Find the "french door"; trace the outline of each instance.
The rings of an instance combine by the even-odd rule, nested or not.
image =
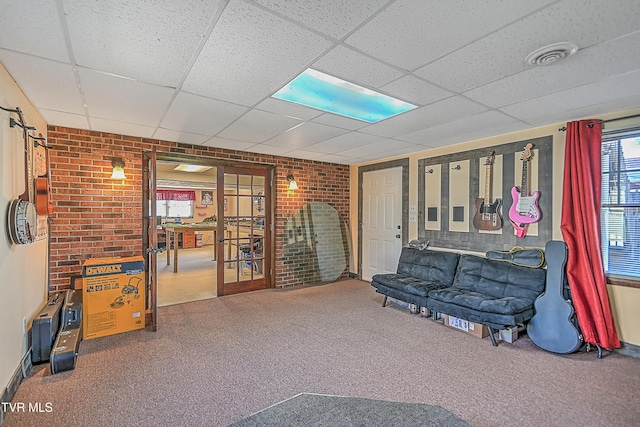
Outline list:
[[[271,280],[272,261],[271,250],[271,178],[273,169],[262,166],[254,168],[242,167],[220,166],[217,171],[217,209],[218,213],[217,232],[217,259],[224,261],[217,264],[217,291],[219,296],[267,288]]]
[[[143,151],[143,158],[143,249],[147,259],[145,264],[146,282],[146,323],[153,331],[157,331],[157,263],[158,243],[156,223],[156,150],[154,146],[151,151]]]

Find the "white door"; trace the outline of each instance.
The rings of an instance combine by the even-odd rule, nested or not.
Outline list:
[[[402,246],[402,167],[382,170],[363,173],[362,254],[362,279],[369,281],[373,275],[383,273],[395,273]]]

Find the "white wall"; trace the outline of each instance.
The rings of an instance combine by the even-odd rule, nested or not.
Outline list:
[[[24,145],[21,129],[9,127],[10,117],[18,118],[15,114],[0,110],[0,206],[3,232],[0,237],[0,392],[5,389],[29,348],[28,336],[23,329],[23,319],[27,319],[29,329],[33,318],[45,303],[47,294],[47,239],[41,240],[28,245],[13,245],[8,237],[6,221],[9,203],[24,192],[25,179],[24,170]],[[46,136],[46,124],[43,119],[33,107],[3,66],[0,63],[0,106],[8,108],[20,107],[28,124],[35,127]]]

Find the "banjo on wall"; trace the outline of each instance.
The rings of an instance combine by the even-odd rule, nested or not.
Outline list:
[[[36,208],[33,202],[33,181],[31,178],[31,163],[29,145],[29,130],[35,130],[35,128],[27,126],[23,113],[19,108],[10,111],[17,112],[19,121],[10,118],[10,127],[18,126],[22,128],[25,148],[25,191],[10,203],[8,215],[8,229],[11,240],[14,244],[28,244],[35,241],[37,233],[37,213]]]

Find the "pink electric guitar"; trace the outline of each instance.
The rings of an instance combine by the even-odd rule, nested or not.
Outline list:
[[[518,237],[523,237],[526,233],[526,224],[538,222],[541,218],[541,213],[538,204],[538,200],[540,195],[539,191],[534,191],[532,195],[528,195],[528,167],[532,154],[530,149],[534,146],[529,143],[522,154],[521,159],[523,162],[522,179],[522,183],[520,187],[514,186],[511,191],[513,202],[509,211],[509,217],[511,221],[516,229]]]

